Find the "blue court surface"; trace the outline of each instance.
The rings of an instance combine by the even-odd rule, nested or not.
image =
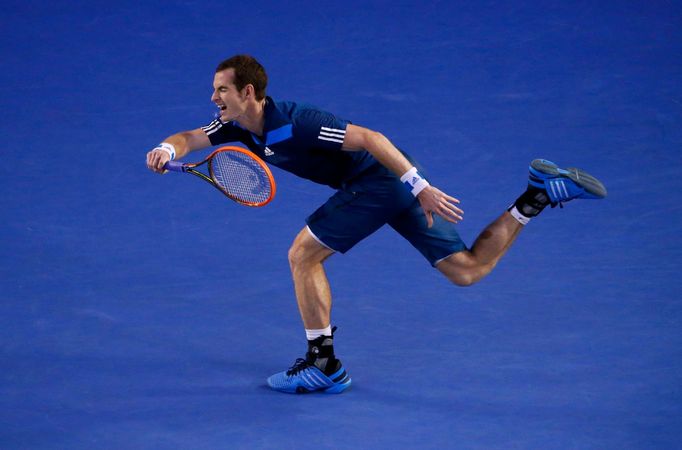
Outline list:
[[[0,251],[0,449],[673,449],[682,447],[682,303],[681,294],[682,6],[679,1],[482,1],[211,2],[187,1],[57,2],[8,0],[0,12],[2,136]],[[539,156],[598,175],[610,191],[606,201],[573,201],[532,221],[492,274],[470,289],[452,286],[395,232],[385,227],[345,255],[334,255],[326,265],[334,297],[335,349],[353,377],[353,388],[340,396],[279,394],[266,388],[265,378],[290,366],[307,348],[293,293],[286,252],[306,217],[333,192],[274,168],[278,197],[265,208],[240,207],[193,177],[179,174],[157,175],[146,170],[144,154],[173,132],[196,128],[212,121],[211,84],[216,63],[236,53],[253,53],[268,70],[272,97],[313,103],[355,123],[381,131],[426,167],[434,185],[460,199],[466,215],[458,230],[468,244],[525,189],[528,162]]]

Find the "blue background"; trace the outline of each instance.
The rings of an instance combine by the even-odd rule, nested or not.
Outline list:
[[[0,15],[1,192],[0,253],[0,447],[4,449],[425,448],[614,448],[677,448],[682,437],[682,303],[680,299],[680,152],[682,141],[682,7],[678,1],[363,2],[87,2],[5,1]],[[452,286],[397,234],[383,229],[344,256],[333,256],[326,265],[333,291],[336,350],[353,376],[353,389],[340,396],[290,396],[267,390],[264,378],[291,365],[306,349],[288,270],[287,249],[306,217],[333,192],[274,169],[279,191],[275,202],[263,209],[240,208],[190,176],[153,174],[145,168],[145,153],[169,134],[203,125],[212,120],[211,85],[215,64],[236,53],[253,53],[268,70],[272,97],[309,102],[385,134],[426,166],[435,185],[461,199],[467,217],[458,229],[468,243],[524,189],[528,161],[537,157],[583,168],[602,179],[610,191],[608,200],[572,202],[531,222],[493,274],[471,289]]]

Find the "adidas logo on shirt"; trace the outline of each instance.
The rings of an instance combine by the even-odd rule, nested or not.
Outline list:
[[[330,128],[328,127],[321,127],[320,134],[318,135],[318,139],[328,141],[334,142],[342,144],[344,139],[346,130]]]
[[[265,147],[264,151],[264,155],[267,156],[273,156],[274,154],[274,152],[270,149],[267,147]]]

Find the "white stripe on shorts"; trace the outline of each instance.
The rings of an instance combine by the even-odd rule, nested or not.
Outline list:
[[[332,251],[337,252],[337,250],[333,249],[333,248],[326,244],[314,234],[310,228],[306,224],[306,228],[308,232],[318,243]]]

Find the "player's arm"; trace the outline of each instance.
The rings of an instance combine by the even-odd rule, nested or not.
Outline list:
[[[369,129],[354,125],[348,123],[342,148],[349,151],[367,150],[378,161],[402,179],[412,171],[419,176],[413,166],[393,144],[384,136],[380,133]],[[457,205],[459,200],[446,194],[434,187],[429,185],[424,180],[425,186],[416,194],[425,213],[429,228],[433,223],[432,213],[436,213],[448,221],[456,223],[462,219],[463,212]]]
[[[163,166],[173,157],[173,159],[180,159],[187,155],[191,151],[204,148],[211,146],[211,142],[203,129],[199,128],[194,130],[177,133],[170,136],[155,148],[147,153],[147,167],[151,170],[158,173],[164,173]]]

